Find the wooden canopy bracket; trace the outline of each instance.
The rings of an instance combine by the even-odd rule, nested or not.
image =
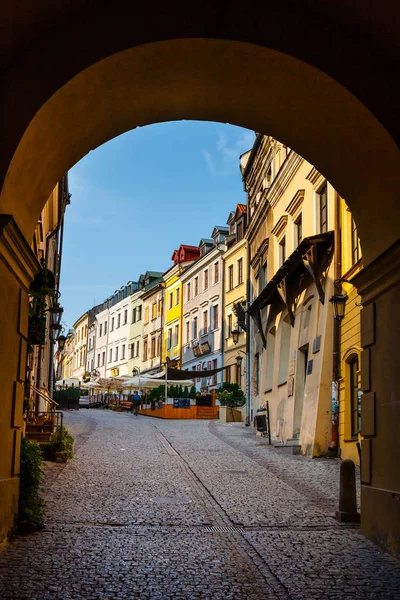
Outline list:
[[[291,326],[294,327],[295,318],[292,307],[289,297],[288,290],[287,278],[285,276],[277,286],[277,290],[283,301],[287,309],[290,320]]]
[[[302,258],[303,263],[305,267],[311,276],[316,286],[319,297],[321,304],[324,304],[325,299],[325,295],[324,291],[322,287],[322,277],[318,269],[317,252],[316,245],[312,245],[306,253]]]

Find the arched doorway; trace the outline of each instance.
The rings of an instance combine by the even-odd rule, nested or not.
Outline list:
[[[278,9],[266,6],[245,16],[239,3],[215,7],[168,7],[168,14],[131,15],[126,2],[103,7],[101,2],[94,15],[89,2],[69,8],[69,14],[53,15],[56,28],[48,27],[52,9],[42,3],[24,20],[17,19],[16,38],[10,45],[9,62],[5,75],[5,158],[1,164],[4,177],[0,207],[2,218],[1,236],[3,289],[1,319],[2,338],[0,356],[2,367],[0,378],[6,404],[2,416],[2,464],[0,477],[5,499],[5,530],[11,522],[17,496],[15,432],[19,422],[12,419],[18,402],[18,367],[23,355],[25,323],[22,308],[29,280],[35,269],[26,240],[30,240],[39,214],[56,181],[86,153],[126,130],[146,124],[175,119],[197,119],[229,122],[273,135],[295,149],[324,173],[347,201],[357,221],[367,268],[354,279],[364,301],[362,377],[361,385],[371,425],[366,435],[363,465],[363,529],[369,536],[394,548],[399,548],[399,480],[396,467],[399,459],[396,438],[398,418],[396,360],[393,351],[398,340],[399,326],[396,293],[399,259],[398,230],[399,151],[395,143],[394,93],[382,100],[382,90],[390,84],[392,69],[388,57],[394,49],[390,19],[385,23],[386,43],[365,37],[376,15],[360,16],[357,2],[349,12],[329,14],[327,8]],[[353,30],[359,31],[360,43],[354,45]],[[305,34],[311,29],[316,37]]]

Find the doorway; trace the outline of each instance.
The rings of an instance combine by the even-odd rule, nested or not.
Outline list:
[[[298,349],[297,358],[297,365],[295,377],[296,381],[295,390],[294,410],[293,427],[293,438],[299,439],[301,424],[305,392],[307,372],[309,345],[307,343]]]

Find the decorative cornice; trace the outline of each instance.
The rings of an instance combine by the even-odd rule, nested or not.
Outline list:
[[[304,189],[299,189],[296,193],[286,209],[286,211],[289,215],[293,216],[301,205],[304,199],[305,191]]]
[[[293,151],[292,150],[272,183],[267,196],[268,200],[272,207],[275,206],[283,194],[304,160],[303,158]]]
[[[314,167],[313,167],[306,177],[306,179],[310,181],[314,186],[317,181],[318,181],[318,179],[322,177],[321,173]]]
[[[287,224],[288,219],[288,215],[284,214],[280,218],[277,223],[272,230],[271,233],[277,237],[281,237],[280,236],[283,232]]]
[[[29,286],[35,275],[40,269],[39,263],[34,253],[16,223],[12,215],[0,215],[0,257],[8,268],[26,291],[28,293]]]
[[[368,304],[400,283],[400,240],[398,240],[371,263],[361,269],[349,282],[356,287],[361,296],[363,305]]]

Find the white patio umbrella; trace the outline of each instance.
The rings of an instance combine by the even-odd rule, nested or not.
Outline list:
[[[165,384],[170,385],[180,385],[184,387],[192,387],[195,383],[191,380],[183,380],[181,381],[175,380],[155,379],[154,376],[150,376],[138,375],[127,380],[123,382],[122,386],[127,388],[140,389],[150,389],[158,387]]]
[[[73,387],[78,387],[82,383],[80,379],[75,377],[71,377],[63,380],[59,380],[55,382],[55,387],[72,387],[73,384],[75,386]]]

